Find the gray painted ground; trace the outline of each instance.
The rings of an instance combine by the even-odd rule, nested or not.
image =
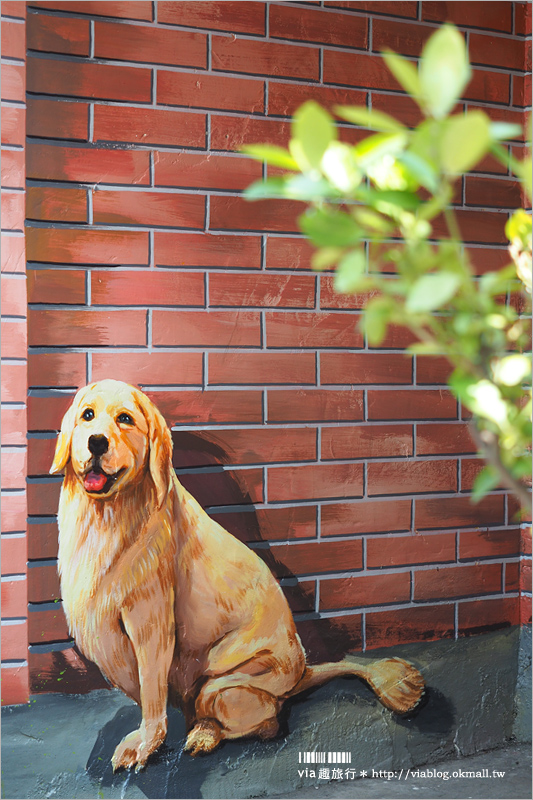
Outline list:
[[[30,705],[3,709],[2,766],[2,796],[8,800],[19,798],[222,798],[234,799],[257,797],[472,797],[531,798],[530,782],[517,787],[512,781],[476,779],[467,786],[483,786],[481,794],[454,793],[455,780],[429,779],[416,790],[415,783],[387,778],[336,781],[329,785],[326,780],[302,772],[298,753],[316,750],[350,752],[355,771],[406,770],[505,746],[515,734],[522,702],[514,703],[519,654],[519,630],[513,629],[453,642],[445,641],[394,648],[394,653],[409,659],[423,670],[428,689],[422,705],[408,718],[398,718],[379,704],[367,686],[355,679],[339,679],[292,703],[287,710],[284,733],[272,742],[230,741],[208,756],[193,759],[181,751],[185,730],[181,713],[171,708],[167,741],[142,773],[112,773],[109,760],[119,739],[139,725],[140,710],[117,691],[97,691],[85,696],[43,695],[34,697]],[[491,769],[496,754],[489,754],[485,767]],[[366,657],[373,659],[386,654],[376,651]],[[522,713],[519,729],[525,725]],[[438,794],[428,794],[428,786]],[[524,676],[522,691],[527,691]]]

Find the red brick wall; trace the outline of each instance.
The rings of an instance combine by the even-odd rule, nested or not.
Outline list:
[[[495,119],[522,120],[529,96],[525,42],[530,18],[524,4],[508,2],[327,2],[323,3],[159,2],[37,2],[28,4],[28,82],[27,241],[29,310],[29,659],[32,691],[79,690],[99,682],[72,649],[60,608],[56,567],[56,512],[60,481],[47,477],[60,420],[78,386],[107,375],[141,385],[156,402],[174,430],[176,466],[180,479],[218,520],[266,559],[285,589],[312,658],[412,641],[461,636],[519,622],[520,534],[513,501],[499,489],[475,507],[468,495],[479,465],[461,410],[444,385],[448,367],[438,359],[404,355],[410,336],[394,330],[379,349],[370,348],[356,328],[365,298],[336,296],[330,274],[316,276],[309,267],[310,248],[297,232],[298,202],[245,202],[240,192],[261,173],[261,166],[238,153],[243,142],[288,142],[290,113],[308,97],[327,105],[364,102],[416,124],[418,111],[385,69],[379,51],[386,46],[416,59],[425,40],[440,23],[451,18],[467,36],[475,69],[462,108],[483,108]],[[506,262],[504,224],[510,209],[520,204],[520,190],[500,165],[490,158],[459,187],[456,198],[461,229],[479,273]],[[341,138],[356,142],[364,133],[350,125],[340,125]],[[518,155],[525,144],[520,140],[509,144]]]
[[[1,432],[2,458],[2,581],[1,585],[2,617],[1,637],[2,651],[2,704],[26,701],[29,687],[27,603],[27,509],[26,486],[27,426],[26,415],[27,375],[27,307],[24,227],[25,211],[25,121],[26,109],[25,76],[26,41],[25,2],[1,2],[1,141],[2,145],[1,192],[2,231],[1,236],[2,345]]]

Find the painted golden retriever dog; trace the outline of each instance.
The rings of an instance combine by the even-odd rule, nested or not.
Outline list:
[[[188,733],[185,748],[193,755],[210,752],[223,740],[246,736],[274,737],[278,729],[277,715],[285,699],[338,675],[356,675],[367,681],[384,705],[401,714],[416,706],[424,689],[423,677],[411,664],[396,658],[360,663],[350,660],[309,667],[284,594],[266,565],[252,551],[210,518],[178,481],[172,467],[172,436],[161,414],[140,390],[116,380],[106,380],[81,388],[63,419],[51,472],[65,472],[59,507],[59,567],[63,605],[71,632],[83,654],[96,663],[109,681],[142,707],[142,724],[119,743],[112,758],[113,768],[141,768],[167,736],[167,699],[178,702],[185,716]]]

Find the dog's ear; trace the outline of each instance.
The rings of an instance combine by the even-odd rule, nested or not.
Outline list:
[[[86,387],[77,393],[71,405],[65,414],[62,421],[60,432],[58,436],[53,462],[49,472],[52,474],[57,474],[62,472],[70,459],[72,434],[74,430],[77,412]]]
[[[172,471],[172,457],[173,445],[170,431],[162,415],[149,399],[140,392],[139,397],[144,415],[148,423],[149,449],[149,469],[156,491],[158,508],[162,507],[170,487]]]

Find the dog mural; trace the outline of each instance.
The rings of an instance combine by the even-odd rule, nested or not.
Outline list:
[[[212,751],[222,740],[254,735],[267,740],[278,732],[278,713],[286,699],[337,676],[355,675],[365,680],[385,706],[400,714],[415,708],[425,688],[422,676],[414,666],[397,657],[367,663],[348,660],[314,666],[306,665],[305,654],[284,594],[262,559],[208,516],[176,478],[172,465],[172,438],[162,415],[139,389],[116,380],[102,380],[79,390],[62,422],[51,473],[65,472],[59,505],[59,568],[63,605],[71,633],[83,654],[96,663],[109,681],[142,707],[142,724],[119,743],[112,758],[113,769],[141,767],[164,740],[167,732],[167,700],[175,701],[183,711],[188,732],[184,749],[195,755]]]

